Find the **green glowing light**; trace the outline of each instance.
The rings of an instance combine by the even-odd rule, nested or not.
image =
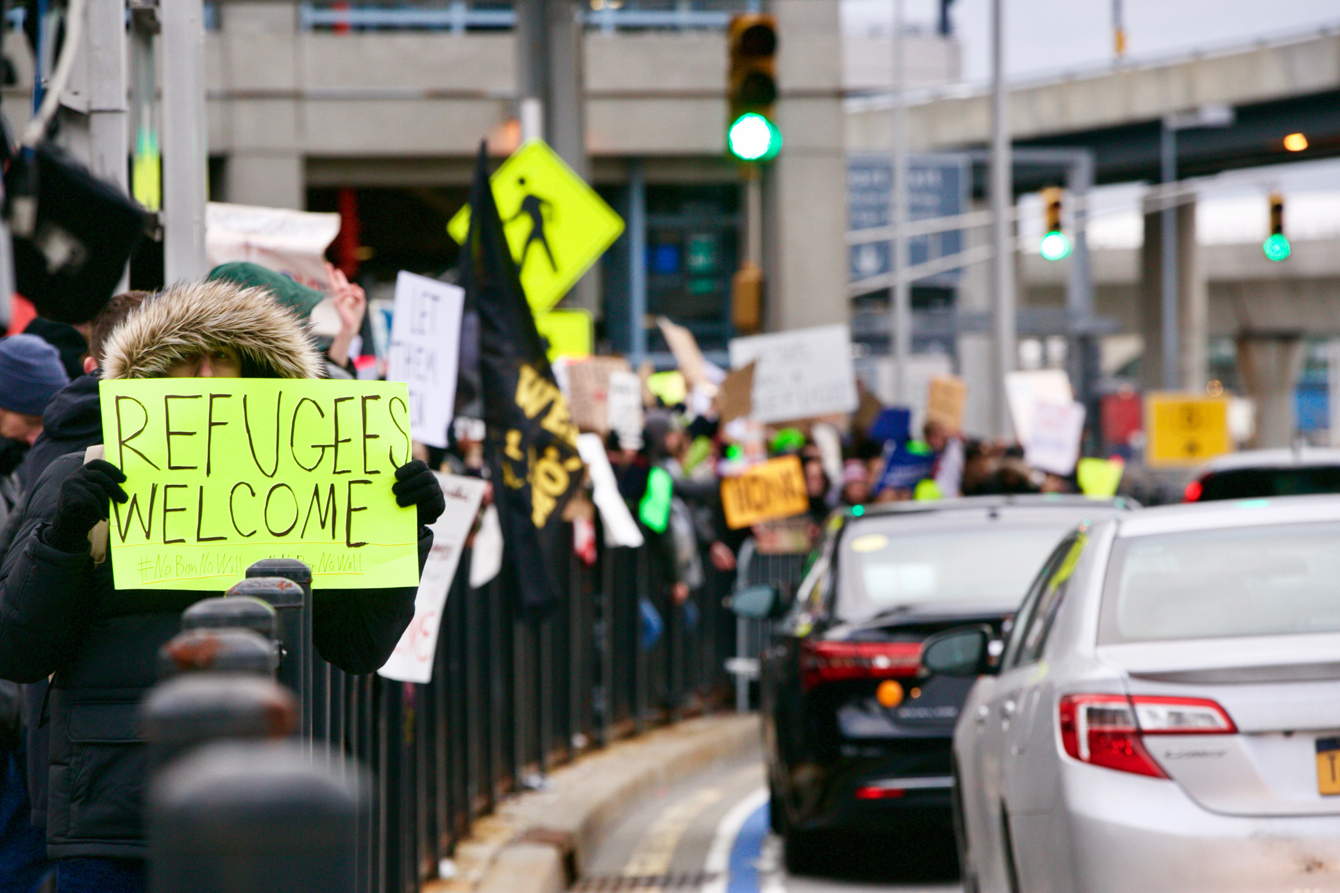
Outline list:
[[[1053,230],[1045,235],[1040,242],[1039,249],[1041,256],[1045,259],[1051,261],[1063,259],[1071,253],[1071,243],[1064,233]]]
[[[861,517],[865,512],[864,506],[860,505],[855,505],[851,507],[851,512],[854,517]]]
[[[775,125],[764,116],[751,112],[742,115],[733,122],[728,131],[728,148],[732,155],[744,161],[766,161],[775,157],[781,149],[782,137]]]
[[[1277,233],[1267,237],[1262,246],[1266,258],[1277,263],[1289,257],[1291,253],[1291,246],[1287,238],[1283,234]]]

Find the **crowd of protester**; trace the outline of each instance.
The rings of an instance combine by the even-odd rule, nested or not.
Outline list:
[[[107,514],[107,500],[123,499],[120,471],[102,461],[85,462],[84,451],[103,440],[97,385],[106,377],[144,377],[126,368],[148,362],[148,378],[166,374],[357,377],[352,351],[367,309],[362,289],[331,267],[328,295],[254,264],[225,264],[200,283],[175,286],[158,295],[133,291],[115,296],[93,321],[74,327],[38,317],[0,342],[0,681],[0,736],[0,892],[31,893],[54,881],[57,892],[143,890],[142,767],[119,746],[88,747],[70,736],[70,706],[80,703],[80,685],[141,689],[152,680],[137,677],[128,684],[116,659],[131,653],[145,667],[172,623],[147,631],[144,618],[119,611],[107,568],[84,567],[91,526]],[[606,450],[620,492],[647,541],[660,603],[696,617],[695,600],[718,598],[734,585],[751,538],[758,547],[800,555],[814,546],[831,511],[846,506],[975,495],[1077,491],[1075,481],[1028,468],[1018,446],[969,437],[935,419],[912,432],[905,412],[858,424],[853,420],[767,427],[743,419],[720,425],[712,412],[695,414],[649,395],[641,434],[607,433]],[[463,372],[447,449],[415,445],[416,461],[395,488],[402,504],[418,504],[421,526],[443,511],[441,494],[429,496],[428,469],[488,477],[477,387]],[[376,670],[412,614],[413,592],[395,591],[360,612],[342,606],[339,619],[316,614],[318,646],[327,659],[355,673]],[[728,524],[721,497],[721,480],[766,459],[795,455],[803,471],[808,509],[797,517],[741,527]],[[72,756],[103,779],[93,813],[74,809],[69,767]],[[241,296],[251,329],[222,333],[218,306]],[[320,339],[301,327],[325,300],[339,327]],[[136,735],[124,710],[102,736],[131,743]],[[191,302],[205,294],[206,311],[196,320]]]

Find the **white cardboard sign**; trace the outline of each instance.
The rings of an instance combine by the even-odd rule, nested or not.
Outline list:
[[[1024,443],[1024,462],[1030,466],[1062,476],[1069,475],[1074,469],[1079,456],[1085,413],[1084,405],[1075,401],[1067,403],[1040,401],[1034,404],[1031,414],[1031,429]]]
[[[401,270],[397,277],[393,318],[388,355],[387,381],[406,381],[409,390],[411,431],[415,441],[439,448],[447,447],[447,431],[453,415],[457,382],[460,330],[465,294],[462,288]]]
[[[852,412],[858,407],[849,328],[840,324],[734,339],[729,344],[731,367],[737,370],[755,361],[752,397],[752,419],[762,423],[782,422]]]
[[[292,278],[299,283],[324,291],[329,288],[324,253],[337,235],[341,226],[339,214],[298,211],[288,209],[209,202],[206,206],[206,261],[209,268],[228,262],[252,262]]]
[[[636,548],[643,545],[644,540],[639,528],[618,490],[618,486],[603,443],[599,435],[591,433],[578,435],[577,444],[578,452],[589,471],[594,489],[593,501],[601,514],[605,529],[606,545]]]
[[[1016,439],[1025,443],[1033,428],[1032,414],[1034,406],[1039,403],[1068,404],[1073,400],[1073,392],[1067,372],[1057,369],[1007,372],[1005,383],[1007,399],[1012,419]]]
[[[609,373],[607,388],[606,417],[608,428],[624,439],[633,440],[640,438],[644,427],[641,382],[639,376],[633,372],[616,372]]]
[[[482,479],[435,473],[446,500],[446,510],[431,526],[435,538],[422,572],[415,602],[415,615],[387,662],[378,672],[383,677],[405,682],[428,683],[431,678],[442,612],[467,538],[473,525],[486,485]]]

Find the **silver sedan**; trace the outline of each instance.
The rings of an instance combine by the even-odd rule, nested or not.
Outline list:
[[[927,640],[923,661],[932,672],[978,675],[954,731],[956,821],[966,890],[1005,893],[1295,891],[1340,890],[1340,497],[1322,496],[1164,507],[1077,529],[1049,556],[1017,614],[1001,654],[985,628],[954,629]]]

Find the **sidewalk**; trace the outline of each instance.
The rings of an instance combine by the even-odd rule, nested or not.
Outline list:
[[[615,827],[621,816],[645,792],[689,775],[756,744],[760,732],[757,714],[725,714],[690,720],[617,743],[552,772],[547,790],[522,793],[501,803],[495,812],[476,821],[471,837],[461,842],[456,851],[457,878],[426,883],[422,893],[560,893],[581,875],[600,841]]]

